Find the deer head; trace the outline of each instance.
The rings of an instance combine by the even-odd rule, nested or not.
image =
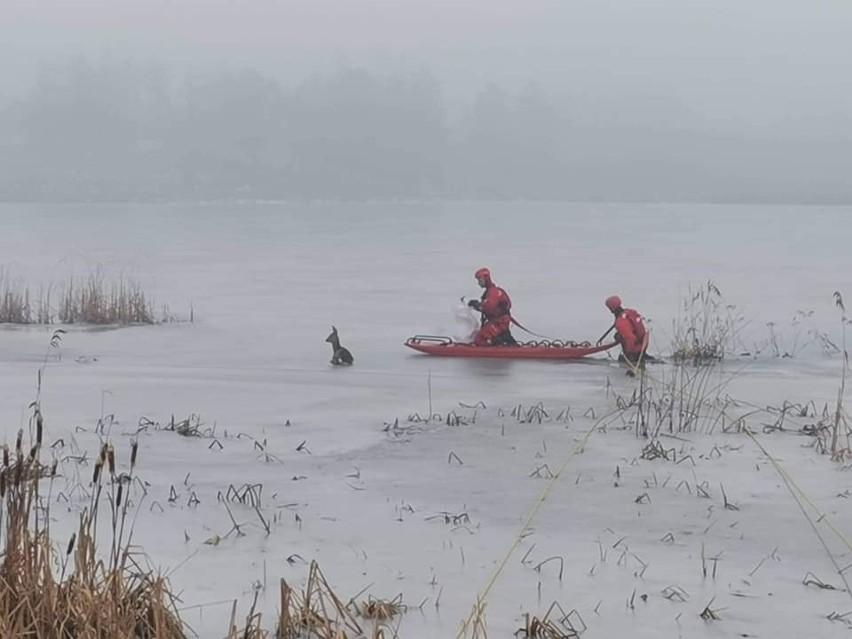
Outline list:
[[[332,343],[336,343],[338,340],[338,333],[336,327],[332,326],[332,331],[325,340],[327,342]]]

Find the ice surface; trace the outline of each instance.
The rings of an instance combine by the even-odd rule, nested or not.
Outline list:
[[[71,329],[46,365],[42,398],[49,442],[65,440],[57,455],[97,450],[94,426],[101,415],[115,415],[110,435],[125,459],[142,417],[161,423],[197,412],[225,448],[150,427],[140,432],[140,475],[150,484],[134,537],[180,589],[185,620],[203,637],[223,636],[234,597],[247,609],[254,587],[266,585],[258,602],[267,616],[276,614],[279,577],[300,585],[308,570],[299,558],[316,559],[344,600],[362,590],[385,599],[400,593],[413,609],[402,619],[401,638],[453,637],[517,535],[541,491],[596,420],[614,407],[615,393],[629,398],[635,385],[608,355],[570,363],[438,359],[410,352],[401,345],[410,334],[455,331],[459,297],[479,296],[472,272],[485,265],[510,293],[518,319],[534,331],[560,338],[594,341],[612,321],[602,301],[615,292],[650,319],[653,352],[666,354],[679,304],[688,290],[713,279],[742,322],[741,345],[762,356],[732,360],[714,374],[727,393],[758,408],[813,400],[819,408],[836,400],[842,362],[821,352],[810,330],[841,343],[840,314],[830,297],[835,289],[852,296],[849,248],[852,214],[849,208],[558,204],[271,204],[0,206],[0,263],[35,287],[104,265],[109,274],[134,276],[156,301],[194,322],[109,330]],[[850,609],[848,593],[803,586],[808,571],[840,588],[842,583],[828,556],[770,464],[742,434],[691,434],[665,442],[692,458],[679,464],[638,459],[645,443],[627,425],[593,431],[583,452],[571,460],[491,591],[486,612],[491,636],[511,636],[526,612],[542,615],[553,600],[580,613],[589,627],[586,637],[848,636],[848,627],[825,616]],[[51,329],[6,327],[0,331],[0,417],[7,442],[26,421]],[[814,451],[793,426],[761,438],[841,531],[852,531],[848,474]],[[235,507],[247,535],[210,545],[203,542],[228,532],[231,521],[216,496],[232,485],[260,482],[272,531],[267,537],[250,508]],[[332,323],[357,362],[351,369],[333,368],[326,337]],[[56,534],[64,543],[79,503],[53,507]],[[543,423],[519,423],[510,411],[541,402],[549,413]],[[768,347],[769,321],[794,358],[775,358]],[[820,527],[841,567],[852,563],[848,548]],[[61,488],[86,483],[89,469],[69,465]],[[716,578],[701,576],[701,549],[717,558]],[[697,616],[713,597],[722,620],[707,623]],[[662,592],[675,585],[690,594],[686,602],[667,600]],[[432,411],[442,417],[424,424],[407,418]],[[469,423],[449,427],[444,418],[453,410]],[[756,430],[774,418],[757,412],[751,419]],[[721,485],[739,510],[724,509]],[[669,364],[651,368],[656,377],[670,375]],[[468,516],[445,524],[441,512]],[[711,497],[694,494],[704,481]],[[794,324],[797,311],[814,313]],[[554,419],[570,407],[571,419]],[[188,506],[193,491],[202,503]]]

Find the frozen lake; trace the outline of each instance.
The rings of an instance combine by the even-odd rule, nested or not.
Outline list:
[[[104,267],[108,276],[129,275],[158,303],[195,322],[99,331],[72,328],[63,341],[62,360],[47,363],[42,402],[50,440],[67,437],[94,454],[98,442],[91,430],[102,412],[119,420],[113,432],[120,450],[143,416],[158,422],[198,412],[206,424],[232,436],[217,453],[204,442],[160,432],[141,433],[141,473],[152,485],[149,501],[165,501],[172,486],[202,499],[197,508],[174,503],[163,513],[142,509],[136,538],[158,566],[181,567],[172,577],[187,606],[186,619],[202,637],[223,636],[229,607],[216,602],[246,597],[266,573],[272,585],[261,601],[267,614],[275,614],[278,576],[298,582],[306,567],[284,561],[293,554],[318,561],[347,598],[373,582],[387,599],[401,592],[414,607],[443,587],[440,615],[431,603],[403,618],[400,637],[453,637],[544,484],[529,473],[546,460],[554,471],[592,423],[582,412],[612,408],[607,385],[628,396],[633,384],[609,355],[572,363],[443,360],[416,354],[401,346],[408,335],[452,332],[454,304],[479,293],[472,272],[484,265],[513,298],[515,317],[533,330],[552,337],[595,341],[612,322],[602,300],[614,293],[646,315],[653,329],[652,353],[666,354],[680,303],[689,290],[712,280],[741,321],[740,341],[746,349],[763,348],[762,356],[729,362],[718,378],[740,371],[728,384],[728,393],[758,406],[836,401],[841,362],[823,354],[813,338],[813,330],[841,344],[840,314],[831,297],[838,290],[852,300],[852,208],[598,204],[339,204],[0,205],[0,266],[34,288]],[[513,576],[487,611],[497,637],[516,630],[521,609],[542,613],[555,598],[580,611],[592,637],[609,637],[629,626],[633,636],[764,636],[766,615],[802,636],[848,636],[846,624],[824,620],[832,605],[851,607],[846,593],[805,590],[801,577],[810,570],[832,578],[827,557],[769,466],[742,440],[701,438],[688,444],[704,454],[722,444],[743,448],[702,473],[730,483],[743,510],[721,513],[717,531],[736,522],[745,538],[706,532],[706,503],[651,496],[651,506],[670,508],[637,520],[632,502],[652,471],[624,471],[637,488],[609,510],[590,493],[572,497],[577,473],[609,488],[616,464],[625,470],[644,445],[629,434],[613,431],[592,440],[537,528],[541,546],[565,558],[567,578],[536,588],[544,572]],[[0,328],[0,416],[7,442],[25,422],[51,329]],[[201,541],[227,531],[228,515],[215,503],[218,490],[252,481],[263,481],[271,510],[284,515],[268,537],[259,530],[213,547]],[[675,524],[689,529],[682,557],[663,553],[640,580],[631,570],[619,577],[612,549],[607,574],[592,582],[587,575],[606,530],[636,538],[642,558],[661,552],[653,545]],[[801,455],[804,481],[826,501],[850,486],[849,476],[795,440],[778,441],[779,454]],[[444,413],[481,402],[488,406],[475,425],[452,429],[434,423],[392,439],[383,429],[395,419],[428,412]],[[647,579],[650,603],[675,580],[694,595],[680,630],[673,602],[663,599],[636,630],[639,608],[625,610],[624,600]],[[745,588],[736,569],[786,544],[772,570],[751,608],[729,594]],[[724,582],[698,592],[685,582],[698,578],[700,539],[730,555]],[[506,416],[513,406],[541,402],[555,415],[570,406],[576,423],[519,424]],[[333,323],[357,361],[352,369],[332,369],[326,337]],[[471,514],[472,526],[460,532],[425,518],[447,509]],[[714,628],[696,617],[712,595],[732,611]],[[257,461],[257,450],[235,433],[264,441],[277,462]],[[796,348],[795,359],[771,356],[769,322],[784,350]],[[768,598],[773,573],[785,603]],[[850,531],[849,507],[832,511]],[[761,480],[737,482],[758,464]],[[294,526],[290,503],[297,503],[302,525]],[[694,478],[679,464],[670,472]],[[465,464],[446,463],[453,451]]]

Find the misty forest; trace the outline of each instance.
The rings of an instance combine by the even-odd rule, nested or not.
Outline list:
[[[226,65],[182,72],[152,61],[79,56],[42,64],[28,90],[0,99],[0,199],[7,201],[142,201],[243,199],[472,199],[793,202],[831,203],[852,198],[846,167],[852,165],[848,121],[818,122],[810,129],[752,128],[744,132],[728,122],[692,111],[676,100],[638,94],[608,99],[565,90],[554,91],[532,78],[508,86],[491,80],[471,89],[464,100],[448,100],[440,79],[423,66],[389,72],[347,63],[288,83],[248,66]]]

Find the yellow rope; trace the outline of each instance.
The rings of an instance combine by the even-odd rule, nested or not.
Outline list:
[[[470,624],[483,614],[487,598],[499,578],[512,555],[524,538],[534,519],[543,505],[550,491],[559,479],[574,457],[582,451],[593,433],[602,421],[622,410],[616,409],[604,415],[593,423],[557,471],[543,489],[530,512],[521,529],[515,537],[483,591],[477,596],[477,600],[470,613],[462,623],[456,639],[461,639],[467,635]],[[644,374],[644,369],[641,365],[647,346],[650,342],[650,331],[648,331],[646,346],[641,353],[637,363],[633,364],[625,356],[625,362],[634,373]]]
[[[614,409],[594,422],[541,492],[523,525],[482,592],[477,598],[476,603],[467,618],[463,620],[456,639],[462,639],[467,636],[468,629],[472,622],[483,615],[487,598],[508,563],[511,556],[525,537],[534,519],[537,515],[554,485],[559,480],[571,461],[582,451],[590,438],[601,422],[618,412],[622,409]],[[795,490],[794,499],[797,495],[818,514],[817,523],[825,522],[828,527],[843,543],[852,552],[852,545],[847,537],[840,531],[826,514],[820,510],[793,479],[776,458],[772,456],[751,430],[744,424],[744,431],[771,462],[776,470],[788,486]],[[641,375],[643,382],[646,371],[641,366],[644,350],[635,366],[625,358],[630,370]],[[726,411],[701,399],[700,403],[711,408],[732,419]],[[689,394],[687,389],[681,389],[681,394]],[[474,624],[475,632],[478,624]]]
[[[621,410],[617,409],[606,414],[594,422],[571,452],[565,461],[542,490],[524,523],[481,594],[477,596],[477,601],[468,617],[463,621],[456,639],[461,639],[466,636],[470,625],[482,613],[487,598],[506,566],[511,556],[526,536],[533,520],[540,510],[552,488],[561,477],[568,465],[578,454],[582,452],[588,441],[601,422]]]
[[[852,545],[849,540],[832,521],[808,496],[776,458],[768,452],[767,448],[761,443],[757,437],[748,427],[744,426],[744,431],[769,460],[777,472],[788,485],[798,493],[798,497],[812,509],[817,516],[816,523],[820,523],[824,522],[828,527],[847,548],[852,552]]]
[[[816,529],[815,524],[824,522],[827,526],[848,550],[852,551],[852,544],[844,533],[838,528],[827,514],[822,511],[804,491],[781,464],[768,450],[753,431],[745,425],[744,417],[739,417],[743,424],[743,430],[771,463],[790,491],[793,497],[799,504],[803,502],[809,506],[817,516],[815,522],[810,520],[803,507],[802,512],[814,528],[814,531],[822,542],[821,537]],[[724,409],[709,403],[703,397],[699,402],[715,411],[733,421],[731,415]],[[690,395],[687,389],[682,389],[680,394]],[[826,551],[834,562],[834,558],[826,546]],[[846,581],[845,577],[838,567],[841,577]],[[765,408],[757,410],[764,412]]]
[[[852,544],[846,536],[837,527],[832,521],[809,497],[781,464],[760,441],[755,433],[745,425],[744,417],[737,418],[743,421],[743,430],[753,442],[763,453],[772,464],[776,471],[794,491],[793,495],[795,499],[797,494],[817,515],[817,523],[824,522],[829,528],[843,543],[852,552]],[[732,417],[726,410],[701,399],[700,403],[733,421]],[[682,389],[680,393],[687,396],[691,394],[687,389]],[[766,409],[755,407],[762,412]],[[758,411],[751,411],[750,415]]]

